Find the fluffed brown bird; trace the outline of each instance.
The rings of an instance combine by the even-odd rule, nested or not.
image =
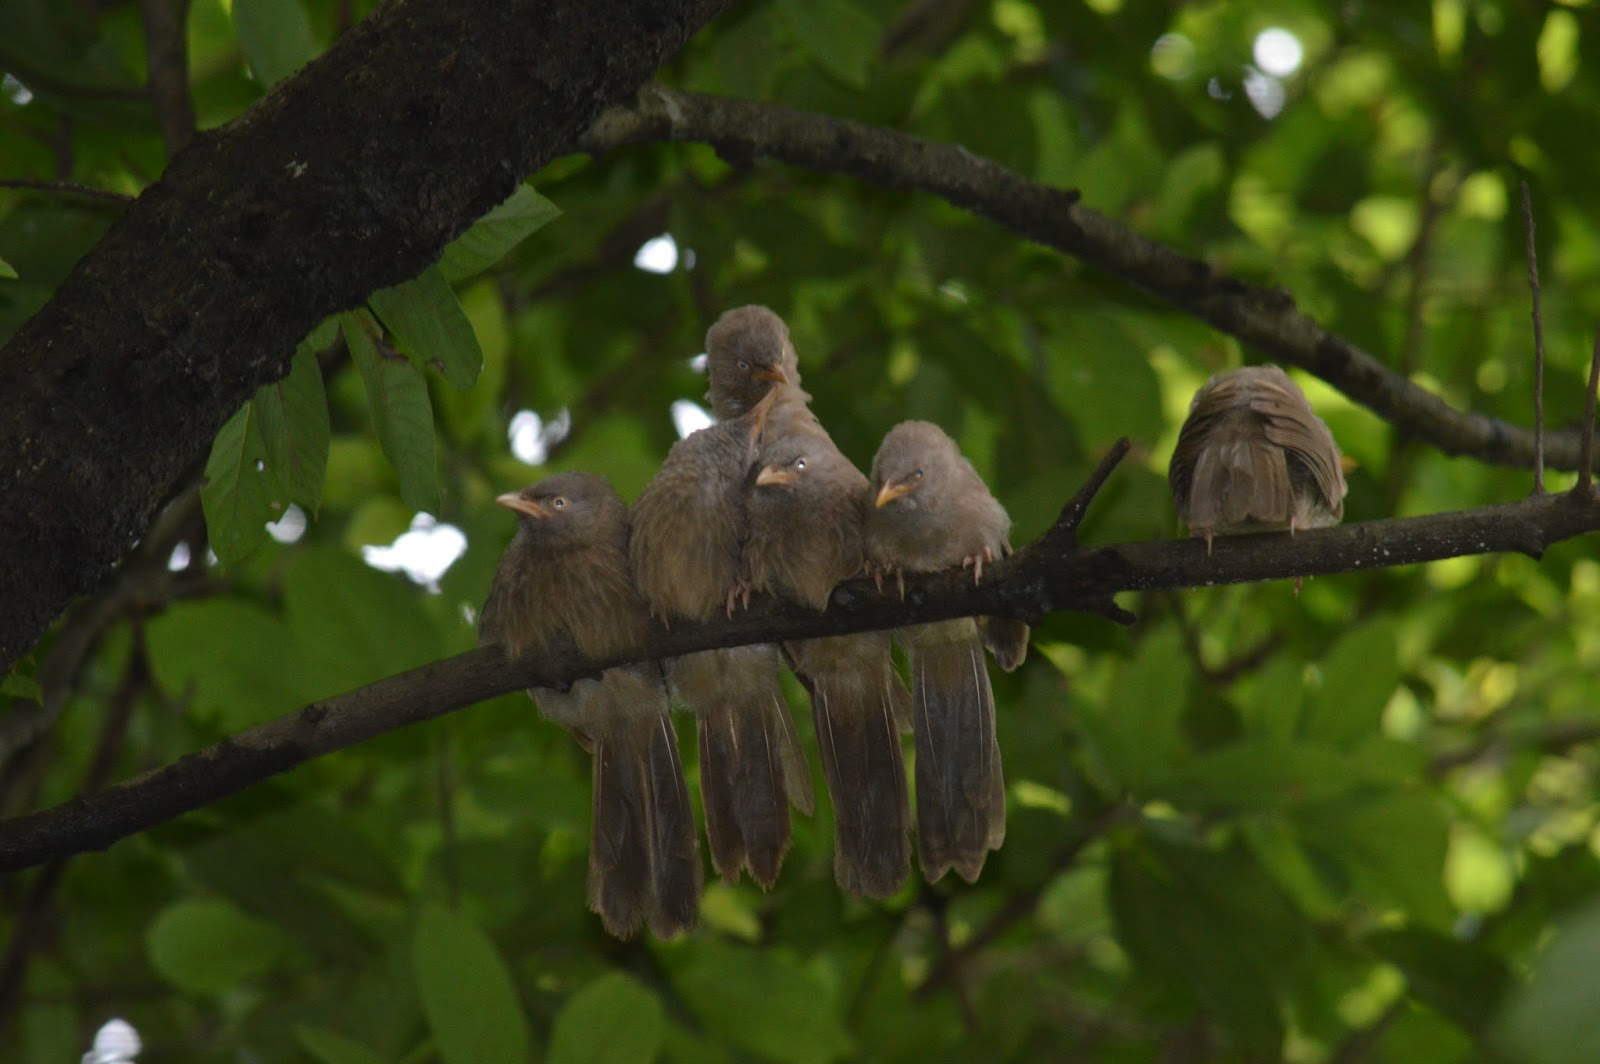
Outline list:
[[[889,634],[877,632],[785,644],[795,669],[811,695],[819,751],[835,812],[835,877],[848,893],[870,898],[888,898],[904,884],[909,865],[907,786],[899,738],[899,721],[906,713],[907,694],[892,666]],[[842,455],[819,425],[796,422],[786,434],[764,438],[749,505],[750,523],[746,554],[751,586],[823,610],[838,582],[861,573],[864,564],[863,529],[868,504],[866,478]]]
[[[778,647],[772,644],[705,651],[671,660],[666,667],[677,701],[696,715],[702,791],[709,847],[714,867],[728,881],[736,880],[742,868],[766,889],[774,883],[791,840],[790,803],[809,815],[814,805],[810,776],[780,683]],[[683,618],[704,622],[732,609],[746,588],[741,564],[746,530],[746,484],[754,466],[761,424],[777,393],[771,392],[744,414],[700,430],[675,444],[658,472],[634,504],[630,551],[636,585],[654,613],[669,622]]]
[[[897,634],[910,659],[916,752],[916,801],[920,867],[927,881],[935,882],[953,867],[968,883],[977,880],[989,850],[998,849],[1005,837],[1005,793],[992,692],[983,657],[985,634],[978,619],[962,618],[902,629]],[[951,438],[934,423],[909,420],[896,426],[884,439],[873,462],[871,483],[874,505],[866,526],[866,551],[876,573],[932,572],[960,565],[971,568],[980,580],[983,564],[1010,553],[1009,517]],[[1027,649],[1028,627],[1020,621],[982,619],[1002,645],[996,656],[1004,667],[1019,665]]]
[[[1303,393],[1281,369],[1271,365],[1244,368],[1215,375],[1195,394],[1168,471],[1177,511],[1193,536],[1205,539],[1209,554],[1213,536],[1285,529],[1292,531],[1335,525],[1342,519],[1346,486],[1338,447],[1327,426],[1312,410]]]
[[[596,679],[580,679],[567,691],[539,688],[528,691],[544,715],[569,730],[593,757],[593,806],[587,901],[613,935],[629,938],[647,924],[663,938],[694,926],[703,881],[695,826],[660,670],[652,662],[607,669]],[[562,473],[495,500],[518,514],[518,529],[500,562],[480,618],[480,643],[500,645],[510,658],[546,654],[567,638],[586,656],[603,657],[640,643],[648,627],[648,613],[629,576],[627,507],[603,478],[587,473]]]
[[[765,420],[764,438],[776,438],[795,430],[820,429],[820,424],[808,408],[811,396],[802,389],[797,355],[784,320],[766,306],[748,305],[726,311],[708,331],[706,338],[708,389],[706,396],[719,420],[740,416],[771,392],[776,394]]]

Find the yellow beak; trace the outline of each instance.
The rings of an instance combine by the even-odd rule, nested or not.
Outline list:
[[[507,493],[499,496],[494,500],[496,504],[533,518],[541,520],[548,518],[551,513],[535,501],[526,498],[519,493]]]
[[[755,482],[757,486],[791,485],[796,481],[797,475],[793,472],[776,466],[765,466],[758,474]]]
[[[916,489],[913,483],[891,481],[885,484],[879,492],[875,501],[875,507],[880,509],[895,500],[909,494]]]

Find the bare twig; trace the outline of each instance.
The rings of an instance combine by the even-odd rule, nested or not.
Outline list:
[[[1451,454],[1468,454],[1499,464],[1532,467],[1534,441],[1529,431],[1483,415],[1457,410],[1299,310],[1289,292],[1245,284],[1078,203],[1077,193],[1042,185],[959,146],[935,143],[889,129],[764,103],[688,93],[654,85],[643,90],[635,104],[606,111],[579,139],[581,149],[601,153],[637,143],[704,142],[733,157],[772,159],[818,171],[840,173],[887,188],[921,189],[1029,239],[1077,258],[1122,279],[1280,361],[1300,365],[1391,422]],[[1544,461],[1562,469],[1576,468],[1578,433],[1563,431],[1546,440]]]
[[[196,123],[188,83],[187,37],[186,29],[189,0],[138,0],[146,41],[147,92],[157,117],[168,157],[176,155],[192,138]]]
[[[58,194],[79,196],[113,204],[121,207],[133,202],[135,197],[122,193],[99,188],[68,180],[51,180],[20,178],[2,178],[0,182],[0,188],[9,188],[33,190]]]
[[[1580,467],[1578,487],[1585,495],[1592,493],[1592,472],[1594,425],[1596,414],[1597,390],[1600,390],[1600,329],[1597,329],[1592,351],[1591,362],[1585,405],[1585,416],[1580,454]]]
[[[1528,280],[1531,294],[1531,308],[1535,345],[1534,418],[1534,492],[1544,492],[1544,444],[1545,424],[1543,402],[1544,372],[1544,352],[1540,298],[1541,294],[1538,269],[1535,235],[1535,226],[1528,183],[1524,179],[1520,184],[1522,213],[1525,227],[1525,250]]]

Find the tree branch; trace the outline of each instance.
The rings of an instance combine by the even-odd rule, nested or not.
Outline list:
[[[601,153],[628,145],[665,141],[706,143],[732,158],[766,157],[812,170],[846,174],[885,188],[925,190],[1034,242],[1059,250],[1122,279],[1280,361],[1301,366],[1385,418],[1451,454],[1468,455],[1507,466],[1532,467],[1535,447],[1532,432],[1476,413],[1460,411],[1406,379],[1351,342],[1332,333],[1297,308],[1291,293],[1246,284],[1079,204],[1077,193],[1039,184],[959,146],[935,143],[893,130],[764,103],[689,93],[654,85],[643,90],[635,103],[605,112],[579,142],[586,151]],[[1578,432],[1565,430],[1547,437],[1546,463],[1558,468],[1576,469],[1579,456]]]
[[[0,672],[4,672],[65,608],[127,554],[185,470],[205,454],[217,429],[260,385],[283,377],[296,342],[328,314],[359,305],[374,290],[415,276],[438,257],[447,242],[511,192],[515,182],[572,146],[602,108],[629,95],[723,5],[717,0],[416,0],[383,6],[231,124],[196,136],[0,352],[0,555],[13,575],[0,621]]]
[[[665,658],[703,649],[880,630],[962,616],[991,615],[1036,619],[1056,610],[1079,610],[1120,619],[1132,617],[1111,601],[1115,593],[1350,572],[1489,552],[1516,551],[1537,556],[1552,543],[1600,529],[1600,494],[1576,491],[1465,511],[1308,531],[1219,538],[1209,556],[1204,543],[1194,538],[1100,547],[1076,545],[1070,524],[1079,507],[1065,507],[1062,523],[988,570],[981,586],[963,569],[907,578],[904,601],[893,587],[879,592],[871,579],[856,579],[838,587],[823,613],[763,597],[738,616],[705,624],[654,629],[646,644],[608,659],[586,660],[571,650],[537,661],[508,662],[497,649],[481,649],[398,674],[246,730],[206,749],[87,798],[0,822],[0,872],[21,869],[58,857],[96,849],[230,795],[299,764],[406,725],[424,721],[507,692],[533,686],[562,688],[601,669],[629,661]]]

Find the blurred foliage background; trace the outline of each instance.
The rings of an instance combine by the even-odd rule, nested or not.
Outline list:
[[[517,694],[347,750],[68,866],[57,880],[18,875],[0,883],[6,937],[0,1057],[74,1060],[111,1015],[132,1021],[155,1060],[371,1062],[722,1060],[1464,1061],[1600,1059],[1600,872],[1595,798],[1600,580],[1592,541],[1528,557],[1489,557],[1309,581],[1137,597],[1132,629],[1063,613],[1042,624],[1026,668],[994,679],[1010,792],[1009,836],[976,885],[914,883],[884,906],[843,899],[833,884],[825,789],[774,890],[711,885],[697,932],[677,941],[611,942],[583,905],[589,760]],[[539,174],[437,269],[308,338],[288,379],[258,396],[218,437],[200,523],[179,525],[164,608],[130,608],[106,629],[49,730],[2,749],[0,808],[11,814],[70,799],[88,774],[127,777],[315,699],[472,646],[472,615],[513,524],[492,496],[559,469],[596,469],[632,497],[660,461],[703,381],[692,364],[708,323],[731,305],[766,302],[790,321],[816,411],[861,466],[896,420],[928,417],[951,430],[1013,514],[1019,543],[1041,531],[1113,439],[1127,434],[1135,449],[1096,503],[1084,532],[1095,543],[1176,535],[1164,469],[1190,394],[1211,372],[1259,357],[1138,292],[911,189],[893,192],[679,144],[563,159]],[[1579,421],[1600,274],[1600,28],[1592,4],[1506,0],[1178,5],[1147,0],[776,0],[734,4],[660,74],[672,86],[777,102],[957,143],[1043,182],[1082,189],[1085,204],[1245,280],[1282,287],[1330,328],[1462,408],[1529,425],[1533,351],[1517,182],[1531,183],[1541,259],[1551,425]],[[137,195],[165,166],[138,4],[108,0],[10,0],[0,8],[0,175]],[[366,12],[365,0],[195,0],[187,6],[189,88],[200,127],[229,122]],[[1456,509],[1521,496],[1529,475],[1440,454],[1301,373],[1353,463],[1348,520]],[[0,338],[38,308],[121,206],[60,188],[0,188]],[[7,717],[26,715],[39,693],[26,668],[7,680]]]

